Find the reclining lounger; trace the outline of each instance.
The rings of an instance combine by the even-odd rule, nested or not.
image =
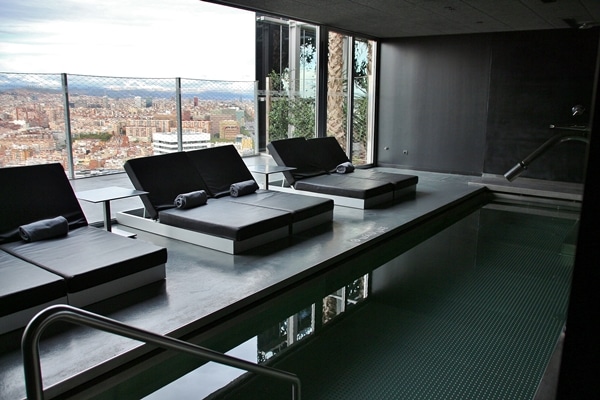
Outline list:
[[[190,209],[180,209],[175,207],[174,200],[180,194],[201,190],[211,193],[187,155],[181,152],[127,160],[124,167],[136,189],[147,191],[148,195],[141,196],[145,209],[118,213],[118,223],[169,237],[232,254],[236,254],[271,241],[288,237],[290,232],[291,216],[288,212],[245,204],[229,202],[216,198],[209,198],[206,204]]]
[[[5,215],[0,221],[0,249],[21,260],[62,278],[69,304],[81,307],[165,278],[166,249],[140,240],[129,239],[102,229],[89,226],[60,163],[22,167],[0,168],[0,186],[11,189],[3,191],[1,204]],[[19,227],[33,222],[54,218],[58,216],[66,218],[68,225],[68,233],[38,241],[24,241],[19,234]]]
[[[59,276],[13,256],[3,251],[0,251],[0,305],[0,335],[5,333],[23,327],[39,312],[52,304],[67,304],[67,291],[66,284],[63,278]]]
[[[192,162],[200,174],[210,192],[221,201],[226,201],[290,212],[292,220],[292,235],[321,224],[331,222],[333,218],[333,212],[334,202],[329,199],[287,193],[268,190],[258,190],[253,193],[237,197],[230,196],[230,189],[232,184],[247,181],[254,181],[254,178],[234,146],[229,145],[185,152]]]
[[[65,237],[35,242],[14,241],[0,246],[4,251],[62,277],[66,282],[68,293],[68,303],[75,306],[82,307],[165,278],[166,249],[158,247],[143,241],[130,239],[95,227],[85,226],[72,231]]]
[[[338,165],[351,162],[335,137],[325,137],[321,138],[314,138],[306,140],[308,153],[315,158],[320,167],[331,173],[335,171]],[[416,186],[418,182],[418,177],[414,175],[410,175],[388,172],[382,172],[368,167],[368,169],[355,169],[348,175],[355,178],[376,180],[391,183],[394,187],[394,199],[397,200],[408,194],[414,194],[416,190]]]
[[[334,137],[307,139],[300,137],[274,141],[268,144],[269,152],[278,165],[294,167],[297,169],[283,173],[288,183],[296,190],[332,198],[337,205],[361,208],[370,208],[415,193],[418,176],[381,172],[369,169],[356,169],[348,173],[341,174],[336,172],[336,167],[341,164],[350,162],[343,150]]]

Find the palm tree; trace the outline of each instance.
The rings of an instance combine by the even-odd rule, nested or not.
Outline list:
[[[345,99],[344,90],[345,86],[344,55],[344,35],[334,32],[329,32],[328,43],[329,54],[328,59],[327,98],[327,136],[334,136],[343,148],[346,148],[345,110],[344,109]]]

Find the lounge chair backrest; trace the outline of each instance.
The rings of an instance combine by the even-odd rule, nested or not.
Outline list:
[[[327,172],[313,160],[306,138],[301,137],[292,138],[273,141],[268,144],[267,147],[272,157],[278,165],[292,167],[297,169],[290,172],[284,172],[284,176],[290,185],[294,184],[296,180],[306,177],[321,175]]]
[[[39,165],[0,168],[0,186],[1,190],[0,199],[0,244],[20,240],[18,228],[22,225],[41,220],[63,216],[68,220],[70,230],[88,225],[87,221],[70,183],[61,164],[57,163]]]
[[[309,152],[315,160],[314,162],[327,171],[334,171],[338,165],[350,161],[338,141],[335,137],[329,136],[330,137],[315,138],[307,140],[308,148]]]
[[[254,180],[253,176],[236,149],[233,145],[226,145],[210,148],[190,151],[186,153],[206,184],[212,196],[217,197],[228,195],[232,184],[249,180]]]
[[[150,192],[140,197],[150,217],[154,219],[158,219],[158,212],[162,210],[175,207],[174,200],[180,194],[201,190],[209,191],[206,185],[190,160],[184,152],[173,153],[137,158],[126,161],[124,168],[136,189]]]

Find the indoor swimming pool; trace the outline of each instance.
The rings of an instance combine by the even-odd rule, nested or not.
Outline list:
[[[285,319],[277,308],[264,310],[241,323],[232,324],[212,343],[225,342],[232,355],[297,374],[302,380],[302,399],[439,399],[462,398],[498,399],[534,399],[564,326],[568,302],[579,211],[575,206],[547,202],[525,203],[511,199],[497,199],[426,239],[391,238],[360,261],[372,260],[368,275],[352,280],[333,293],[308,293],[306,303]],[[198,362],[178,355],[139,373],[95,398],[199,399],[290,399],[289,385],[264,378],[256,378],[235,370],[210,363],[196,369]],[[421,243],[404,252],[404,239]]]

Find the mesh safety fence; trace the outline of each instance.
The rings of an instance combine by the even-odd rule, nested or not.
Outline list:
[[[251,81],[219,81],[192,79],[164,78],[108,77],[65,74],[34,74],[0,73],[0,167],[59,162],[76,177],[121,172],[126,159],[183,150],[190,150],[224,144],[233,144],[242,155],[256,154],[255,103],[255,83]]]

